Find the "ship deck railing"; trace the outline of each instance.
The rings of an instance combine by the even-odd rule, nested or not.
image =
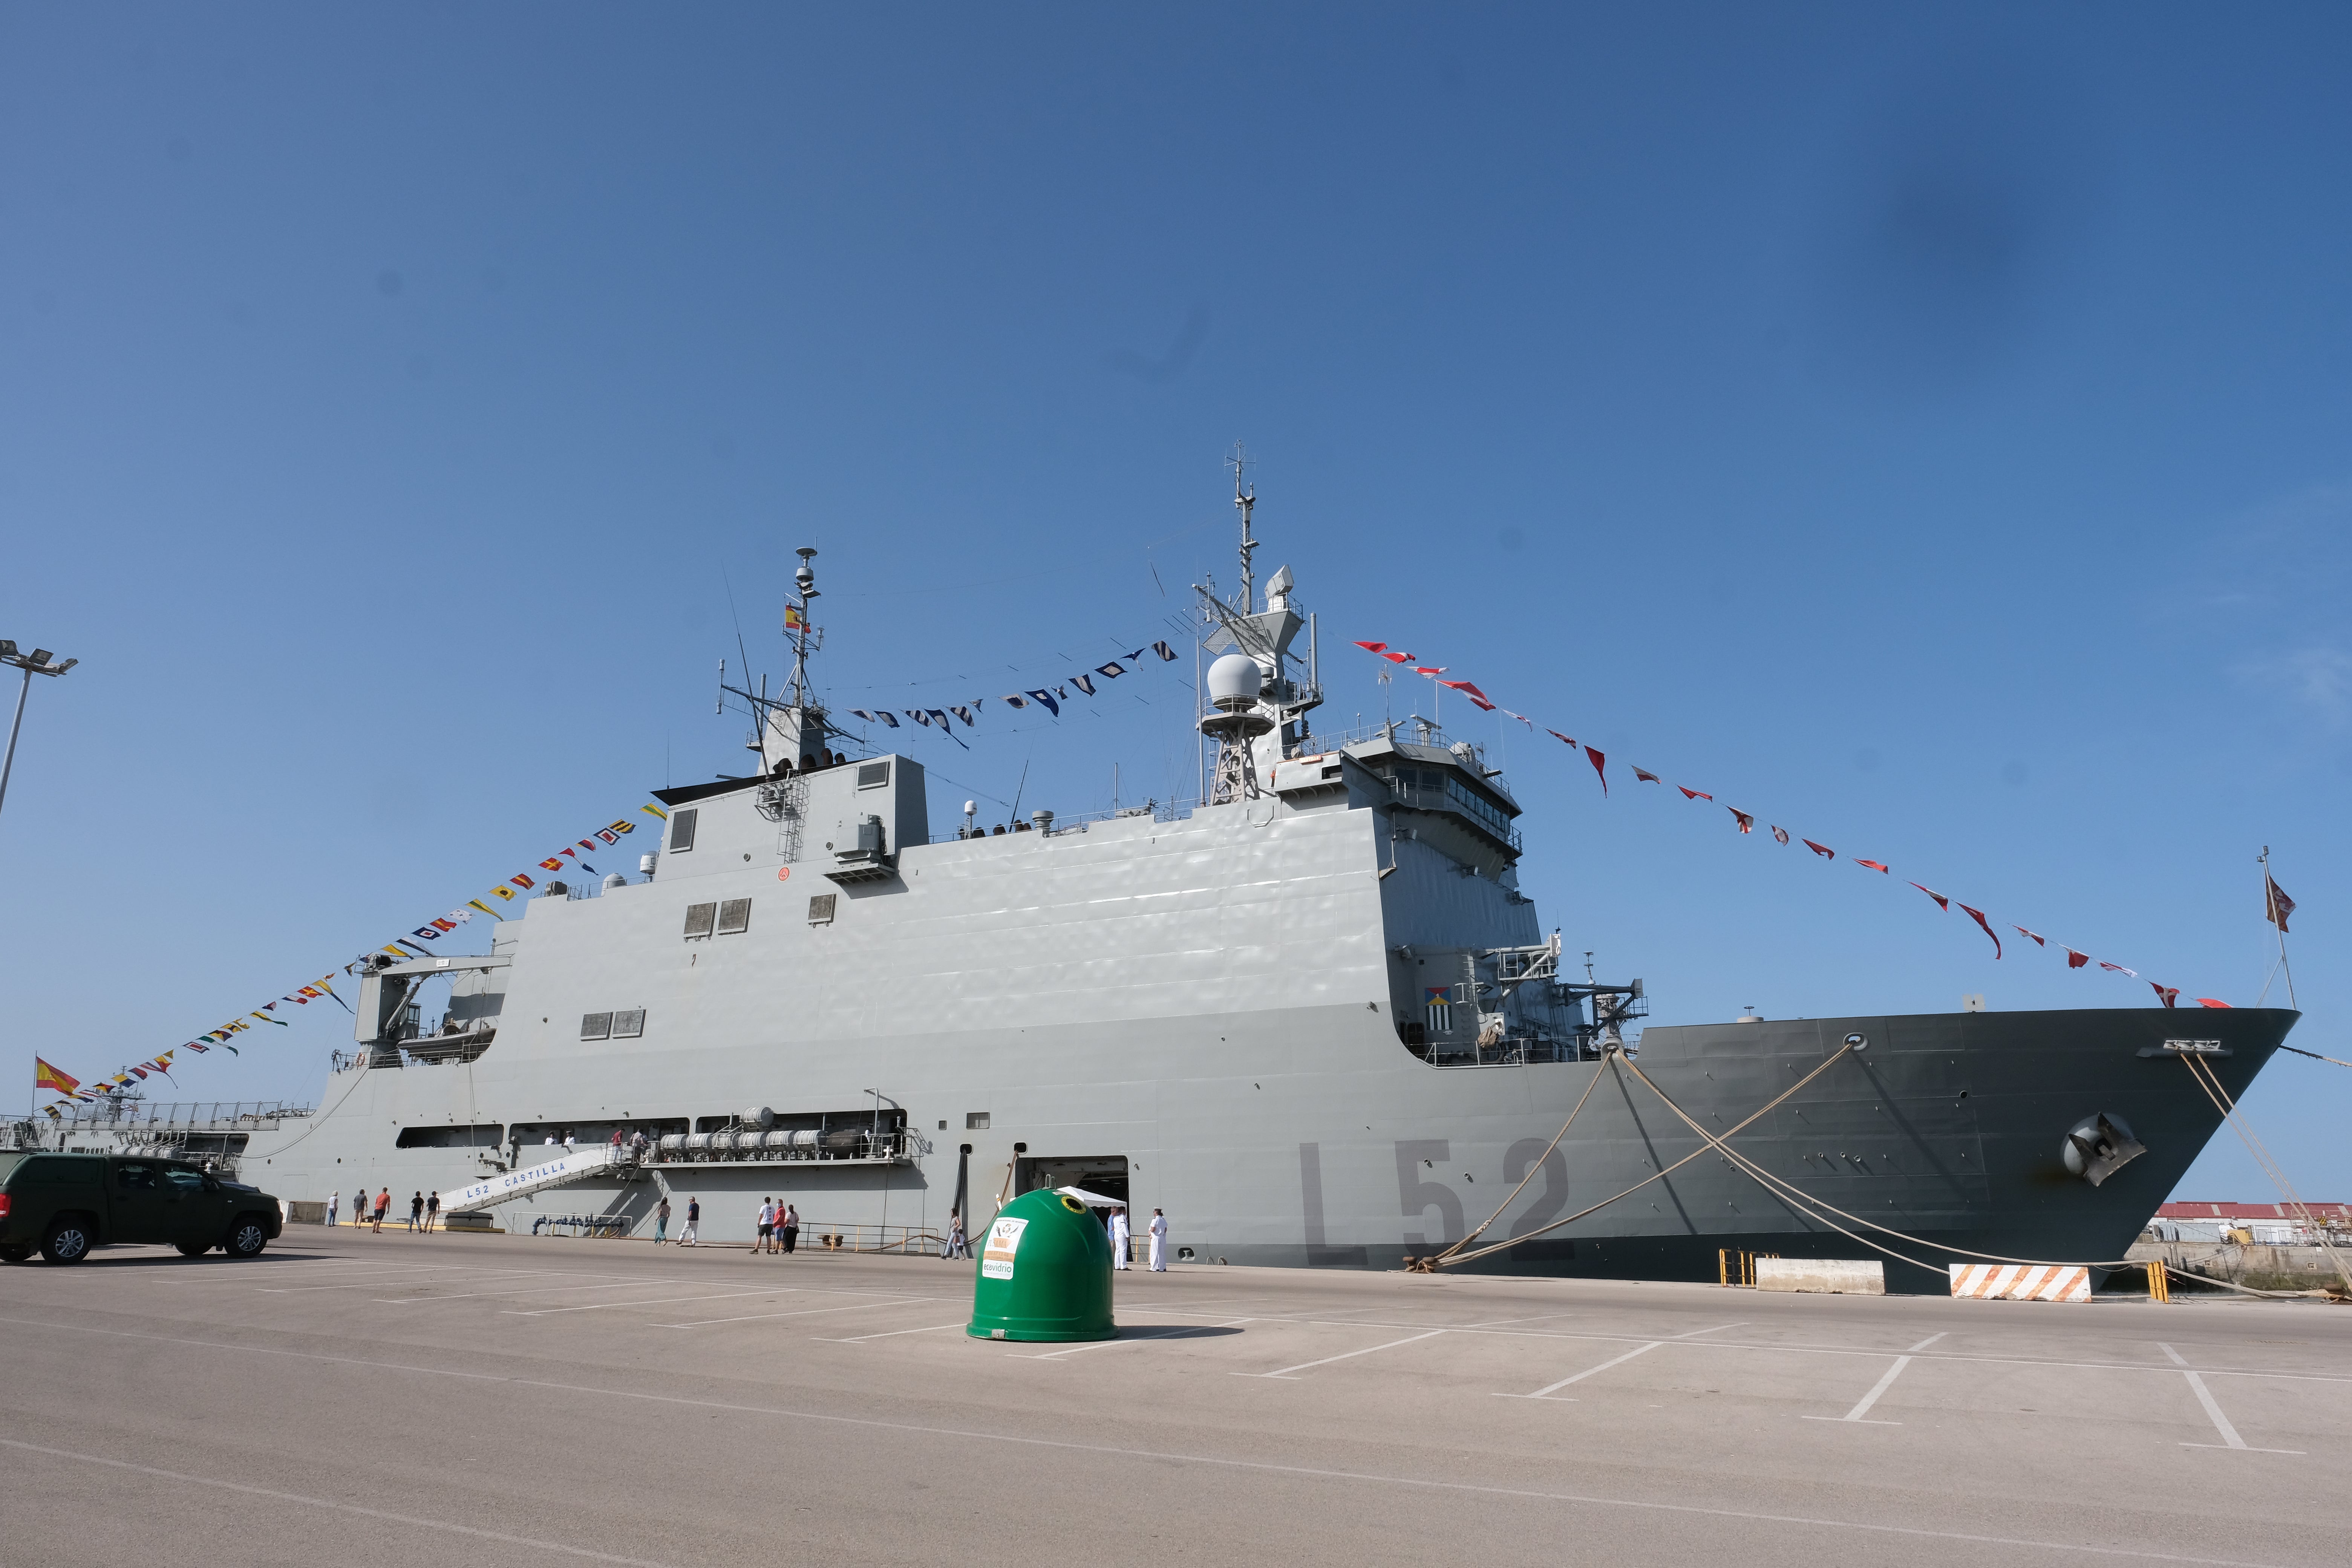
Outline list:
[[[143,1101],[121,1107],[78,1106],[65,1108],[61,1116],[47,1125],[71,1132],[89,1132],[244,1131],[276,1129],[286,1120],[306,1118],[315,1113],[315,1107],[279,1100],[152,1104]]]
[[[1423,1058],[1430,1066],[1447,1068],[1519,1066],[1600,1060],[1603,1053],[1598,1040],[1576,1037],[1508,1037],[1489,1044],[1437,1042],[1427,1046]],[[1638,1054],[1631,1045],[1624,1047],[1628,1055]]]
[[[804,1151],[785,1149],[751,1151],[664,1151],[648,1148],[635,1163],[639,1168],[666,1170],[793,1165],[875,1165],[911,1163],[918,1155],[914,1148],[900,1140],[887,1136],[879,1141],[862,1139],[855,1152],[839,1153],[819,1148]]]

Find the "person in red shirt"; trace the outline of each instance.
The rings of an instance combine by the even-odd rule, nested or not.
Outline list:
[[[374,1202],[373,1232],[380,1235],[383,1220],[389,1208],[390,1199],[388,1187],[382,1188]]]

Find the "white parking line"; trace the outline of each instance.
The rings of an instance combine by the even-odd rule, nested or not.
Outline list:
[[[620,1307],[642,1307],[703,1300],[758,1297],[795,1293],[788,1286],[764,1289],[751,1289],[681,1298],[655,1299],[651,1300],[587,1304],[524,1310],[503,1310],[499,1315],[537,1316],[604,1310]]]
[[[412,1265],[385,1265],[383,1269],[412,1277],[410,1282],[424,1282],[424,1276],[461,1274],[470,1278],[509,1277],[549,1271],[520,1269],[496,1269],[485,1270],[460,1266]],[[259,1289],[259,1293],[312,1293],[320,1291],[374,1287],[383,1281],[381,1271],[358,1279],[319,1285]]]
[[[677,1323],[654,1323],[646,1326],[659,1328],[680,1329],[752,1321],[761,1321],[846,1311],[885,1310],[898,1306],[927,1303],[939,1299],[927,1297],[910,1297],[904,1300],[853,1302],[819,1309],[800,1309],[790,1311],[734,1316],[715,1320],[701,1320]]]
[[[1925,1350],[1939,1340],[1948,1336],[1948,1330],[1930,1336],[1907,1349],[1906,1353],[1915,1353]]]
[[[1468,1330],[1494,1328],[1543,1321],[1551,1321],[1579,1314],[1573,1313],[1554,1313],[1517,1319],[1492,1321],[1461,1326]]]
[[[2210,1449],[2220,1447],[2234,1450],[2301,1456],[2303,1451],[2251,1448],[2224,1414],[2200,1375],[2170,1344],[2159,1342],[2158,1347],[2181,1371],[2207,1415],[2224,1441],[2219,1445],[2182,1442],[2180,1446]]]
[[[1660,1342],[1677,1342],[1741,1326],[1747,1326],[1746,1320],[1666,1337]]]
[[[387,1511],[339,1500],[268,1489],[144,1465],[116,1458],[0,1438],[0,1446],[64,1459],[285,1503],[291,1503],[466,1536],[477,1542],[496,1542],[635,1568],[662,1568],[657,1564],[547,1539],[504,1532],[450,1521]]]
[[[649,1279],[627,1279],[577,1286],[551,1283],[486,1292],[470,1292],[434,1297],[397,1299],[373,1299],[383,1304],[412,1304],[495,1298],[571,1289],[579,1290],[624,1288],[680,1282],[687,1277],[667,1277]],[[602,1279],[598,1275],[562,1276],[566,1279]]]
[[[1386,1343],[1302,1363],[1265,1373],[1235,1373],[1231,1375],[1289,1380],[1289,1374],[1319,1366],[1433,1337],[1449,1331],[1435,1329]]]
[[[815,1336],[811,1339],[818,1339],[824,1342],[856,1343],[870,1340],[906,1334],[931,1332],[951,1328],[968,1327],[968,1320],[960,1320],[950,1323],[853,1337],[845,1339],[824,1339]]]
[[[1666,1341],[1653,1341],[1643,1343],[1631,1351],[1526,1395],[1500,1394],[1496,1396],[1538,1399],[1549,1397],[1558,1390],[1614,1367],[1660,1347]]]
[[[1914,1358],[1906,1354],[1897,1357],[1888,1370],[1863,1398],[1843,1416],[1834,1417],[1806,1415],[1805,1419],[1881,1425],[1902,1425],[1898,1422],[1884,1420],[1865,1421],[1866,1414],[1890,1387]]]

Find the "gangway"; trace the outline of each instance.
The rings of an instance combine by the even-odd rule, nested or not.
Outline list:
[[[634,1154],[626,1149],[601,1143],[536,1165],[504,1173],[438,1195],[442,1214],[480,1211],[552,1188],[617,1173],[632,1177],[637,1169]]]

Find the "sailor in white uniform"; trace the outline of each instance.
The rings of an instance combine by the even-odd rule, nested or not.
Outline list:
[[[1129,1222],[1123,1207],[1115,1205],[1111,1209],[1108,1221],[1108,1235],[1113,1255],[1113,1266],[1116,1270],[1126,1270],[1129,1268]]]
[[[1150,1226],[1150,1270],[1167,1271],[1166,1247],[1167,1222],[1161,1210],[1156,1207]]]

